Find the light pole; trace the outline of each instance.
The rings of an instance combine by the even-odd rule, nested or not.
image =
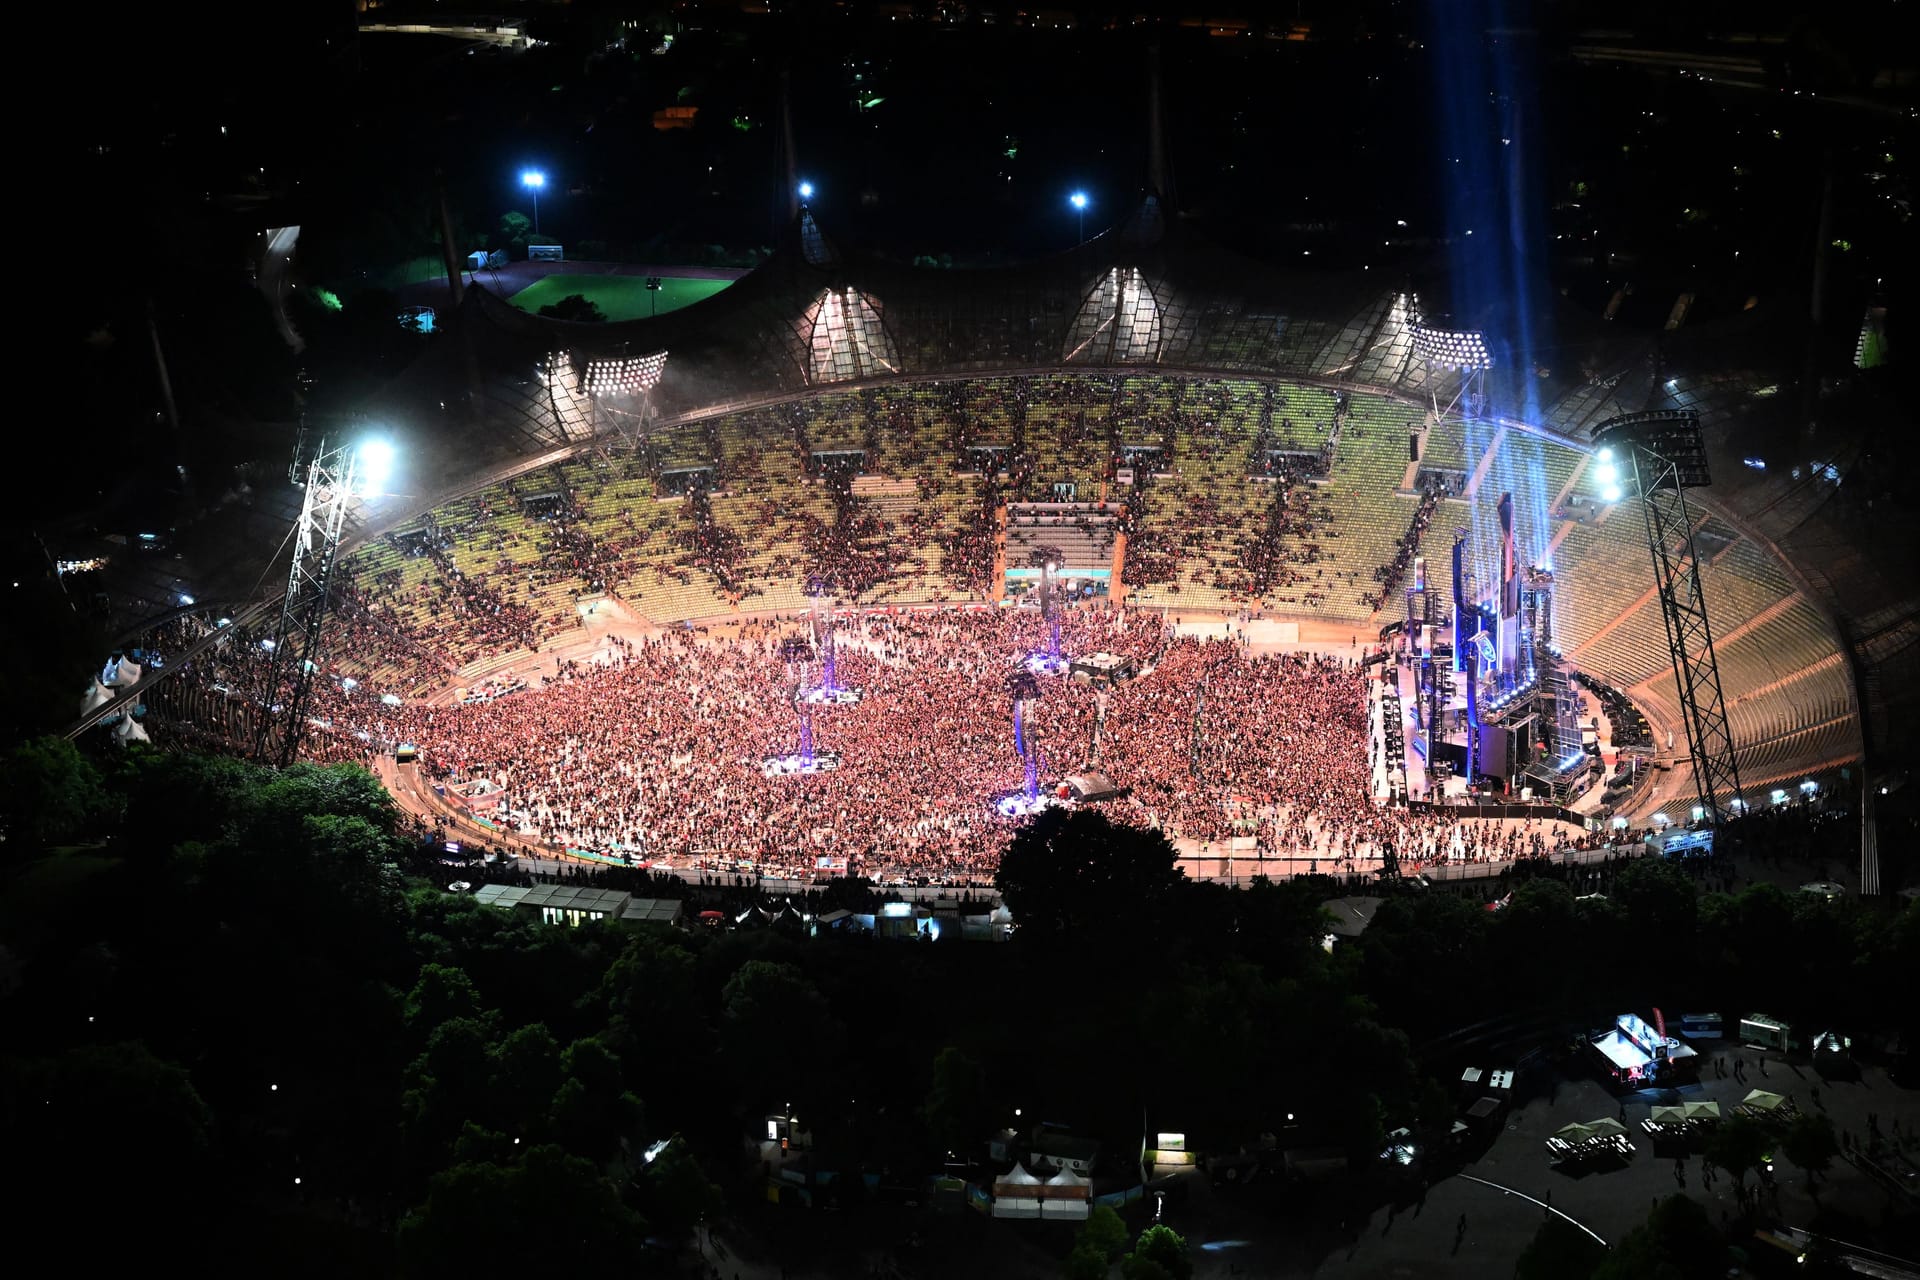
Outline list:
[[[533,234],[539,234],[539,194],[546,184],[546,178],[543,172],[536,170],[527,170],[521,174],[521,183],[532,193],[533,205]]]
[[[1069,197],[1069,203],[1075,209],[1077,217],[1077,225],[1078,243],[1084,243],[1084,214],[1089,202],[1087,194],[1083,191],[1075,191]]]
[[[645,278],[645,286],[650,295],[650,314],[657,317],[657,301],[658,293],[663,284],[662,278],[657,276],[650,276]]]

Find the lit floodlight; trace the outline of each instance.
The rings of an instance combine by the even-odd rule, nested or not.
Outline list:
[[[357,490],[361,497],[373,497],[381,493],[391,475],[394,459],[394,447],[384,439],[374,438],[361,442],[357,452]]]
[[[1484,370],[1492,368],[1493,363],[1483,335],[1477,331],[1448,331],[1415,324],[1410,326],[1415,357],[1430,364],[1457,370],[1473,369]]]
[[[1603,460],[1596,469],[1596,478],[1604,484],[1611,486],[1618,480],[1618,472],[1616,466],[1610,461]]]
[[[798,196],[803,200],[811,199],[815,193],[815,187],[811,182],[802,180],[798,185],[797,190]]]
[[[1617,484],[1609,486],[1603,490],[1602,497],[1607,503],[1617,503],[1621,501],[1624,495],[1622,490]]]
[[[544,188],[546,184],[546,177],[543,172],[536,170],[526,170],[521,175],[521,181],[523,186],[536,191]]]
[[[195,598],[189,594],[181,593],[178,598],[178,604],[182,607],[187,607],[195,604]]]
[[[1070,195],[1069,200],[1070,205],[1078,211],[1083,211],[1088,207],[1089,199],[1085,192],[1077,191]]]
[[[645,394],[659,383],[668,354],[665,350],[641,356],[624,356],[589,359],[581,379],[580,389],[590,396]]]
[[[1614,457],[1613,450],[1609,447],[1604,447],[1597,453],[1598,460],[1603,463],[1611,463]]]

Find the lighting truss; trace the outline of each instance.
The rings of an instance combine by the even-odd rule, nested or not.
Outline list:
[[[1695,488],[1711,484],[1707,458],[1698,423],[1698,414],[1691,410],[1663,409],[1622,415],[1600,423],[1591,434],[1595,443],[1630,456],[1638,449],[1649,453],[1666,465],[1655,469],[1623,467],[1620,477],[1623,496],[1641,495],[1641,485]]]
[[[284,766],[293,762],[305,730],[313,678],[321,670],[323,626],[333,569],[337,560],[348,511],[360,480],[361,448],[349,445],[328,449],[324,442],[308,468],[301,512],[294,532],[293,551],[279,622],[271,644],[271,663],[263,691],[254,747],[255,759]]]
[[[1696,413],[1685,410],[1661,410],[1620,416],[1602,423],[1593,432],[1594,440],[1613,452],[1621,494],[1639,494],[1678,693],[1694,765],[1694,777],[1701,811],[1716,827],[1745,807],[1701,579],[1694,518],[1685,499],[1686,489],[1706,486],[1710,480]]]

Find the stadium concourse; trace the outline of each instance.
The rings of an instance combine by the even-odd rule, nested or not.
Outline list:
[[[1581,675],[1607,772],[1610,820],[1686,822],[1694,790],[1642,520],[1592,475],[1588,429],[1611,416],[1659,404],[1696,410],[1731,500],[1698,493],[1694,523],[1742,785],[1756,806],[1860,757],[1866,722],[1888,724],[1887,680],[1859,683],[1831,613],[1865,616],[1887,596],[1872,565],[1838,556],[1819,488],[1783,491],[1738,464],[1745,383],[1690,375],[1715,357],[1711,343],[1636,343],[1556,317],[1581,359],[1564,373],[1494,366],[1463,403],[1467,374],[1421,353],[1421,303],[1410,292],[1275,272],[1201,243],[1148,199],[1124,225],[1044,263],[980,272],[923,272],[840,253],[802,208],[772,259],[717,296],[657,320],[581,326],[524,315],[477,286],[378,409],[421,496],[367,504],[338,573],[310,751],[369,756],[413,740],[430,775],[489,785],[550,846],[694,850],[720,832],[788,863],[817,829],[855,820],[854,776],[881,784],[880,759],[911,763],[882,821],[829,840],[833,853],[922,869],[964,849],[962,875],[987,867],[1002,830],[981,816],[1013,765],[1003,674],[1034,611],[1020,606],[1045,561],[1076,603],[1068,628],[1087,644],[1111,625],[1153,670],[1114,695],[1101,754],[1136,815],[1206,849],[1235,836],[1266,852],[1365,861],[1386,841],[1412,861],[1550,849],[1572,831],[1481,827],[1374,803],[1366,676],[1341,664],[1406,615],[1405,591],[1420,560],[1440,565],[1461,532],[1482,594],[1498,556],[1494,504],[1513,493],[1524,563],[1554,571],[1553,645]],[[798,731],[783,663],[765,646],[799,631],[817,595],[843,609],[851,669],[884,696],[820,717],[822,744],[843,733],[850,770],[770,795],[766,779],[718,773],[723,756],[793,750]],[[155,737],[217,742],[246,727],[257,645],[251,632],[220,648],[159,700]],[[1166,618],[1293,628],[1330,666],[1167,635]],[[1091,761],[1090,693],[1042,698],[1049,782]],[[519,693],[446,710],[454,690],[480,690],[501,673],[526,673]],[[634,736],[657,725],[658,758],[611,752],[620,716]],[[202,621],[183,617],[146,640],[176,649]],[[1192,696],[1213,664],[1232,693]],[[1491,411],[1488,404],[1538,405],[1533,422]]]

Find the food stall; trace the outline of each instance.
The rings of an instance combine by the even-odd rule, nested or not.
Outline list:
[[[1613,1027],[1592,1037],[1589,1042],[1590,1048],[1612,1081],[1627,1088],[1638,1088],[1692,1078],[1698,1070],[1698,1054],[1681,1040],[1665,1034],[1664,1027],[1649,1023],[1637,1015],[1629,1013],[1618,1016]]]

